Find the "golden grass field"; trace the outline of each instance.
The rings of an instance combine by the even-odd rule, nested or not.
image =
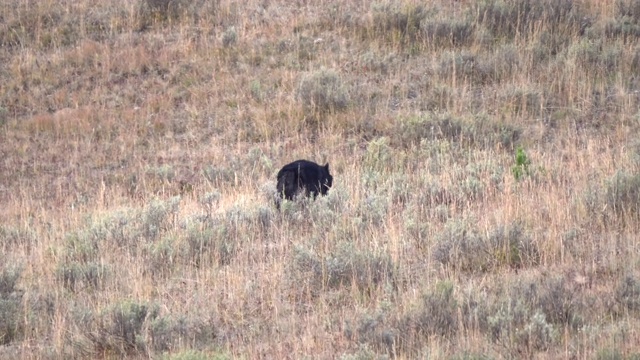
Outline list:
[[[419,1],[149,0],[4,0],[0,6],[0,359],[104,359],[111,358],[196,359],[640,359],[640,0],[553,0]],[[326,197],[274,204],[276,173],[285,163],[302,158],[329,164],[335,184]]]

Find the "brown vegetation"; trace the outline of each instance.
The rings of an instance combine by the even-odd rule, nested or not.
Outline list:
[[[636,0],[509,0],[416,2],[165,0],[44,1],[5,0],[0,7],[0,358],[108,358],[125,357],[180,359],[231,358],[453,358],[457,359],[538,358],[632,359],[640,357],[640,141],[640,2]],[[302,199],[274,208],[275,174],[282,165],[301,157],[331,163],[334,182],[329,194],[314,201]]]

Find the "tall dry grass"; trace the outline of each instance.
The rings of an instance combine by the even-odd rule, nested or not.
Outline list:
[[[111,0],[101,2],[8,0],[0,9],[0,358],[136,358],[188,359],[223,358],[572,358],[629,359],[640,356],[640,281],[638,245],[640,208],[639,74],[640,2],[633,0],[435,2],[272,2]],[[275,175],[281,165],[299,157],[330,163],[335,183],[328,196],[312,201],[285,202],[280,211],[274,207]]]

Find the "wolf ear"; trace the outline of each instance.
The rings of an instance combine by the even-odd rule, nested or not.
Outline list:
[[[326,163],[324,166],[325,169],[328,173],[329,169],[329,163]]]

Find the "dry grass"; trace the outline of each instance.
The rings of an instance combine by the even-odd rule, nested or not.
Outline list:
[[[42,359],[147,357],[165,359],[244,358],[452,358],[456,359],[535,358],[630,359],[640,357],[640,263],[637,240],[640,235],[640,81],[640,3],[636,0],[535,1],[531,0],[444,1],[422,6],[412,2],[311,2],[106,0],[102,2],[7,0],[0,9],[0,358]],[[278,167],[299,157],[330,163],[335,182],[328,196],[312,201],[286,202],[279,212],[272,203]]]

